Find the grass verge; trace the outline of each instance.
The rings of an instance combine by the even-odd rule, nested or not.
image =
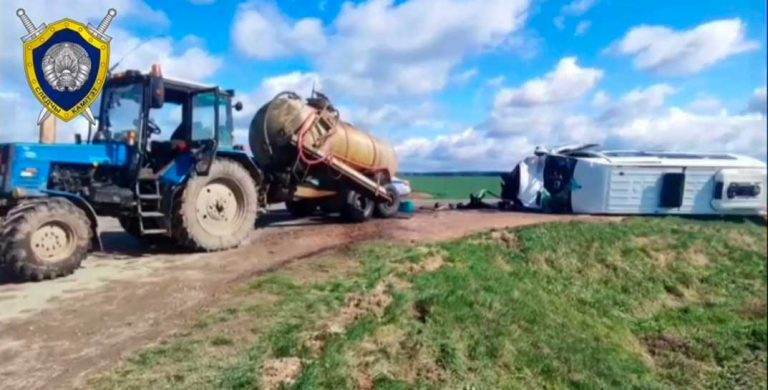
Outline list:
[[[511,231],[494,231],[447,243],[415,247],[375,244],[299,264],[254,280],[223,307],[212,311],[191,328],[162,344],[143,349],[112,371],[90,380],[89,385],[97,388],[198,387],[249,388],[369,388],[650,387],[735,387],[766,388],[766,229],[746,221],[696,221],[672,218],[633,218],[621,223],[601,224],[577,223],[551,224]]]

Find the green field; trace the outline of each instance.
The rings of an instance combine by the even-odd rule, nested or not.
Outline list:
[[[486,189],[499,195],[500,191],[500,185],[501,179],[497,176],[434,176],[406,175],[401,178],[411,181],[412,191],[428,194],[437,199],[466,199],[470,194],[482,189]]]
[[[240,288],[224,307],[215,308],[168,341],[136,353],[117,368],[87,382],[93,388],[251,388],[275,386],[275,377],[292,380],[287,388],[314,389],[376,388],[381,389],[432,388],[766,388],[766,228],[747,221],[696,221],[672,218],[632,218],[619,223],[563,223],[484,233],[454,242],[417,246],[376,244],[304,261],[252,281]]]

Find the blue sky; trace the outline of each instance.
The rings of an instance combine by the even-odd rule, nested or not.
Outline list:
[[[21,2],[33,19],[49,22],[65,16],[97,21],[109,5],[119,9],[114,29],[113,60],[122,57],[138,44],[145,44],[128,54],[123,66],[147,69],[152,62],[162,63],[167,76],[182,76],[236,89],[247,108],[238,119],[238,135],[244,141],[250,115],[280,89],[287,88],[306,94],[313,84],[330,94],[347,118],[395,144],[407,170],[506,169],[535,146],[597,141],[611,147],[740,152],[765,159],[766,5],[761,1],[643,1],[569,0],[565,1],[379,0],[353,2],[245,1],[74,0],[68,7],[33,1]],[[23,80],[19,62],[21,26],[13,14],[18,4],[11,5],[0,18],[3,30],[0,63],[0,113],[13,120],[0,125],[0,139],[27,139],[35,135],[29,119],[38,108]]]

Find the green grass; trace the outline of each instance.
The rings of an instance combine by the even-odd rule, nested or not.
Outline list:
[[[368,245],[342,257],[358,260],[352,268],[339,261],[319,267],[329,275],[311,284],[300,281],[310,266],[306,264],[253,280],[236,300],[241,309],[233,309],[233,302],[201,320],[201,324],[166,344],[144,349],[113,371],[89,381],[96,388],[196,387],[259,388],[264,364],[268,359],[294,357],[302,359],[302,370],[292,388],[354,388],[362,384],[384,389],[424,388],[641,387],[766,388],[766,229],[747,221],[698,221],[670,218],[633,218],[617,224],[575,223],[545,225],[506,232],[485,233],[454,242],[418,247]],[[369,296],[380,286],[386,284],[390,302],[381,313],[370,311],[356,317],[339,332],[323,334],[324,325],[342,316],[351,296]],[[424,264],[440,258],[442,267],[425,271]],[[320,348],[311,346],[322,335]]]
[[[436,199],[463,199],[468,198],[469,194],[477,191],[481,189],[486,189],[499,195],[501,179],[497,176],[413,176],[407,175],[402,178],[410,181],[413,191],[429,194]]]

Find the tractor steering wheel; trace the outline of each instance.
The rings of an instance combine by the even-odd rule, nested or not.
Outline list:
[[[147,118],[147,127],[149,131],[150,134],[153,134],[158,135],[162,133],[162,131],[157,124],[152,118]]]

